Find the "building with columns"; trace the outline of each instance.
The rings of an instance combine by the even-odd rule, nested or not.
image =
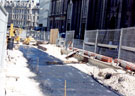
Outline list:
[[[29,0],[6,0],[4,6],[7,11],[9,14],[8,23],[8,25],[9,27],[12,22],[16,28],[17,27],[18,27],[31,29],[37,26],[38,26],[39,10],[39,5],[37,5],[35,1]]]

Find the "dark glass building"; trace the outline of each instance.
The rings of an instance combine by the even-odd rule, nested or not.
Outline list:
[[[75,30],[75,38],[83,39],[84,38],[85,30],[107,29],[115,29],[128,27],[135,26],[135,0],[52,0],[51,3],[51,13],[49,17],[50,21],[50,29],[53,28],[58,28],[60,32],[66,32],[66,30]]]

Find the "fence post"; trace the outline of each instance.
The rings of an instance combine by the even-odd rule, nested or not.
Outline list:
[[[121,52],[122,42],[123,32],[123,28],[122,28],[120,33],[120,37],[119,46],[118,54],[118,58],[119,60],[121,56]]]
[[[83,50],[85,50],[85,40],[87,32],[85,29],[85,31],[83,43]]]
[[[45,32],[47,31],[44,31],[44,32],[44,39],[42,40],[46,41],[46,36],[45,38],[46,34]]]
[[[96,53],[97,52],[97,48],[98,40],[99,30],[97,30],[96,34],[95,47],[94,52]]]

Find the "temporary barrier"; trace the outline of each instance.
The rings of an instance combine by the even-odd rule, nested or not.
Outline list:
[[[85,52],[83,54],[90,57],[92,57],[90,56],[94,57],[97,55],[95,53],[87,51],[83,51]]]
[[[96,54],[95,59],[97,59],[104,62],[112,63],[113,62],[113,58],[101,55]]]
[[[75,48],[83,49],[83,40],[79,39],[74,39],[73,46]]]
[[[118,65],[128,70],[135,71],[135,64],[130,62],[125,61],[120,59],[114,59],[116,60],[113,62],[118,63],[120,64]]]
[[[74,37],[74,33],[76,32],[72,31],[66,31],[65,46],[66,48],[71,47],[73,47]]]

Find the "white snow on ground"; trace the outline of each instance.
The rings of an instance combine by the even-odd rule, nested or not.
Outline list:
[[[46,96],[46,95],[42,93],[41,88],[39,88],[39,83],[37,82],[33,79],[30,77],[34,77],[37,75],[33,73],[32,73],[28,67],[27,61],[23,56],[23,55],[20,51],[16,50],[10,51],[8,49],[8,58],[5,60],[7,61],[5,73],[6,75],[6,82],[5,86],[6,92],[6,96]],[[87,64],[68,64],[66,65],[71,66],[89,75],[92,75],[100,81],[98,82],[100,82],[107,86],[110,86],[121,93],[126,96],[135,96],[135,77],[130,75],[131,74],[126,74],[126,72],[121,70],[116,70],[108,68],[106,69],[100,69],[94,66],[91,66]],[[47,51],[46,51],[48,54],[53,56],[64,61],[73,61],[77,62],[78,61],[74,58],[65,59],[66,55],[61,55],[60,52],[61,48],[59,48],[54,45],[42,45],[45,46],[47,49]],[[111,73],[112,75],[110,79],[104,79],[107,73]]]
[[[93,75],[94,77],[98,79],[99,82],[107,86],[108,86],[124,95],[125,96],[135,96],[135,77],[129,74],[128,75],[125,71],[118,69],[120,70],[115,70],[111,68],[101,69],[98,68],[94,66],[92,66],[88,64],[68,64],[68,66],[71,66],[76,68],[85,73],[89,75]],[[47,48],[47,51],[46,52],[51,55],[64,61],[68,61],[66,60],[68,59],[65,59],[65,55],[61,55],[60,52],[61,48],[59,48],[54,45],[41,45]],[[109,73],[113,74],[112,75],[110,79],[105,79],[106,74],[108,74]],[[78,61],[74,58],[71,58],[69,59],[68,60],[69,61]]]
[[[33,73],[32,73],[28,67],[27,69],[28,63],[27,65],[27,61],[23,56],[23,55],[20,51],[16,50],[10,51],[8,49],[8,59],[5,60],[7,61],[5,73],[6,75],[6,79],[5,83],[6,82],[5,86],[6,92],[6,96],[46,96],[44,95],[43,95],[39,87],[39,82],[38,84],[35,80],[31,79],[33,77],[37,75]]]

